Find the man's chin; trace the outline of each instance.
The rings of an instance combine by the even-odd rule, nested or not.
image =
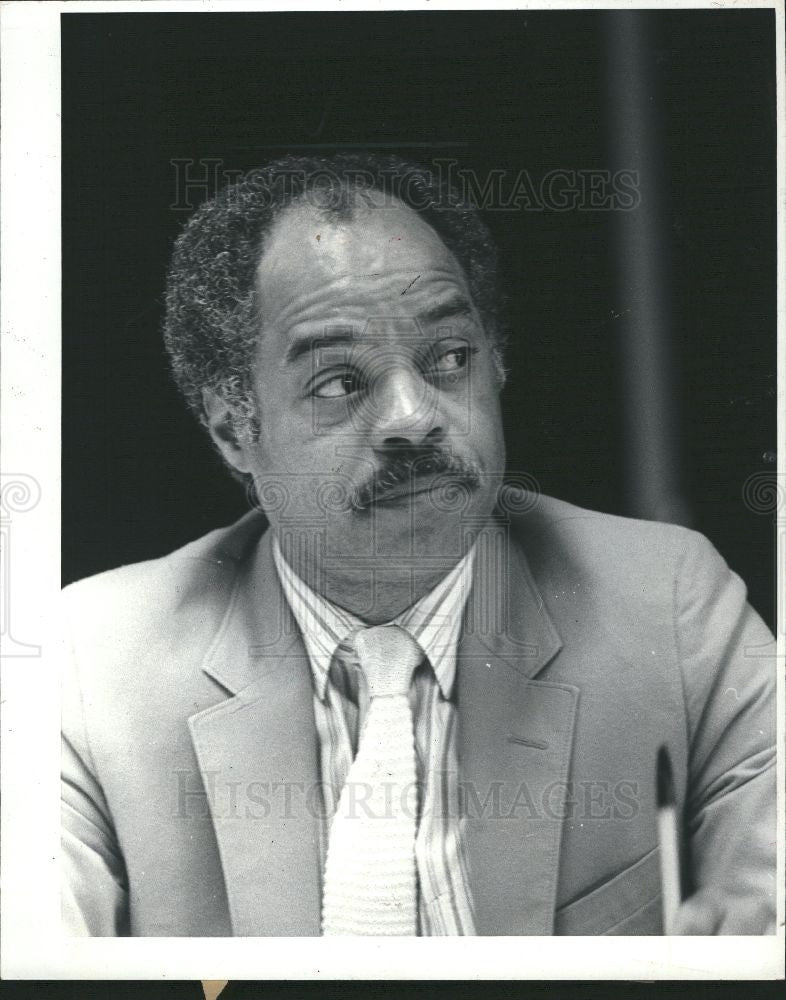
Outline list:
[[[476,526],[486,512],[490,514],[493,502],[484,492],[476,490],[457,493],[447,488],[437,491],[418,491],[353,510],[348,517],[331,525],[328,551],[337,559],[342,552],[350,563],[353,558],[364,561],[370,558],[376,565],[388,558],[416,561],[426,557],[459,553],[466,543],[468,525]]]

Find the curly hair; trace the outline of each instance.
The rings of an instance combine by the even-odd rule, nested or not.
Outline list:
[[[497,284],[497,252],[489,232],[475,208],[428,168],[392,155],[355,153],[326,156],[285,156],[248,173],[201,206],[190,218],[175,244],[167,282],[164,339],[175,381],[196,419],[206,426],[202,390],[212,388],[229,406],[236,434],[255,440],[260,432],[252,388],[254,354],[265,309],[255,290],[255,273],[276,220],[293,203],[307,201],[329,220],[351,220],[358,199],[368,187],[415,210],[434,229],[460,265],[492,346],[500,382],[504,380],[503,352],[504,341]]]

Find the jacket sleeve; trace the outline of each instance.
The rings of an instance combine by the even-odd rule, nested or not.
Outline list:
[[[766,626],[747,602],[745,585],[704,537],[690,532],[675,583],[676,640],[682,666],[689,741],[689,759],[684,818],[692,889],[711,892],[725,914],[737,914],[731,921],[735,933],[775,933],[776,850],[775,641]]]
[[[61,818],[61,896],[64,933],[74,936],[118,936],[128,934],[128,899],[125,868],[106,800],[97,777],[87,738],[82,698],[73,653],[66,643],[62,691]]]

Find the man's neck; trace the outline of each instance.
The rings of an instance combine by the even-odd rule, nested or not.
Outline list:
[[[348,611],[368,624],[375,625],[390,621],[408,609],[433,589],[453,568],[456,562],[426,574],[419,574],[411,578],[386,578],[379,574],[375,576],[370,573],[360,579],[345,577],[327,576],[319,581],[320,587],[313,586],[327,601]]]
[[[368,624],[381,624],[392,620],[411,607],[438,585],[460,560],[462,556],[448,557],[426,568],[392,568],[390,559],[383,565],[356,567],[350,572],[340,567],[325,567],[304,558],[296,558],[282,546],[281,554],[293,571],[313,590],[329,602],[347,611]]]

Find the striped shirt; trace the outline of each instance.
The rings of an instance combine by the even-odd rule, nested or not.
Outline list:
[[[390,622],[406,629],[424,652],[424,659],[414,673],[410,694],[415,730],[419,814],[415,849],[419,892],[419,935],[474,935],[475,928],[459,808],[456,705],[453,699],[457,648],[464,608],[472,583],[474,547],[432,591]],[[282,586],[304,640],[311,667],[326,819],[321,844],[323,875],[330,821],[354,758],[369,700],[366,683],[346,641],[351,632],[367,623],[315,593],[291,568],[274,540],[274,559]]]

